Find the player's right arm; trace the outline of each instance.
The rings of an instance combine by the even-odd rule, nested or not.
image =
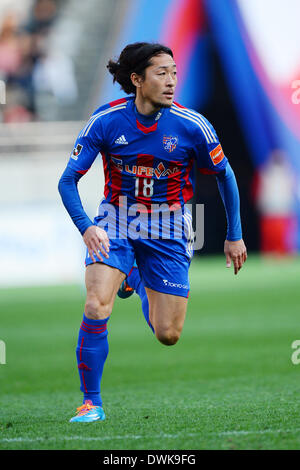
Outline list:
[[[64,205],[71,218],[83,237],[85,243],[91,258],[95,263],[94,253],[96,252],[102,262],[102,257],[98,255],[99,251],[108,259],[109,241],[106,231],[94,225],[84,210],[82,205],[77,186],[80,179],[90,168],[97,156],[103,145],[103,139],[101,135],[100,122],[98,126],[93,126],[92,130],[88,133],[83,130],[79,135],[76,141],[75,146],[66,168],[59,181],[58,188]]]

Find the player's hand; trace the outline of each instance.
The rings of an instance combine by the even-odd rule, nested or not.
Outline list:
[[[224,251],[226,258],[226,265],[229,269],[231,266],[231,261],[233,261],[234,267],[234,274],[236,275],[243,265],[247,258],[247,252],[246,247],[242,239],[237,241],[231,241],[225,240],[224,247]]]
[[[93,225],[89,227],[86,230],[83,235],[83,239],[88,249],[89,255],[94,263],[96,260],[94,255],[95,253],[101,262],[104,259],[99,255],[99,250],[105,258],[108,258],[109,247],[110,245],[108,236],[106,231],[97,226]]]

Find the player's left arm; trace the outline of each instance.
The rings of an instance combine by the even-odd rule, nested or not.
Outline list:
[[[226,266],[230,268],[231,266],[231,261],[233,261],[234,267],[234,272],[236,275],[242,267],[247,258],[247,252],[246,247],[242,238],[242,232],[240,214],[240,204],[238,187],[234,173],[228,161],[225,168],[222,172],[216,174],[216,177],[220,194],[222,198],[225,209],[227,221],[227,234],[224,246],[224,251],[226,258]]]
[[[236,275],[243,265],[247,258],[247,251],[242,236],[242,231],[240,213],[240,203],[238,187],[234,173],[224,153],[216,133],[212,125],[204,118],[202,128],[204,128],[205,132],[197,130],[195,140],[196,159],[199,170],[203,173],[215,175],[220,193],[225,209],[227,221],[227,234],[224,246],[224,251],[226,258],[226,266],[230,267],[232,261],[234,265],[234,272]]]

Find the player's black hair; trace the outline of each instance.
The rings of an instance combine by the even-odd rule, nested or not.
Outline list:
[[[113,83],[118,82],[121,86],[121,87],[127,94],[136,93],[136,88],[133,84],[130,77],[133,72],[145,78],[145,70],[151,63],[151,58],[162,53],[165,53],[173,57],[173,53],[171,49],[163,45],[156,43],[137,42],[126,46],[122,51],[117,61],[109,60],[107,67],[109,71],[113,76]]]

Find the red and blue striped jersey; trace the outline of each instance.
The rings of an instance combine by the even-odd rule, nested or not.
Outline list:
[[[107,202],[119,205],[120,196],[127,196],[127,204],[141,203],[151,210],[151,204],[168,203],[170,207],[182,206],[192,198],[195,178],[194,169],[194,161],[202,173],[217,174],[226,168],[227,161],[214,128],[203,116],[174,102],[170,108],[162,108],[155,115],[145,116],[138,113],[132,96],[112,102],[97,109],[80,133],[67,166],[82,174],[86,173],[99,153],[102,155],[105,178],[104,196]]]

